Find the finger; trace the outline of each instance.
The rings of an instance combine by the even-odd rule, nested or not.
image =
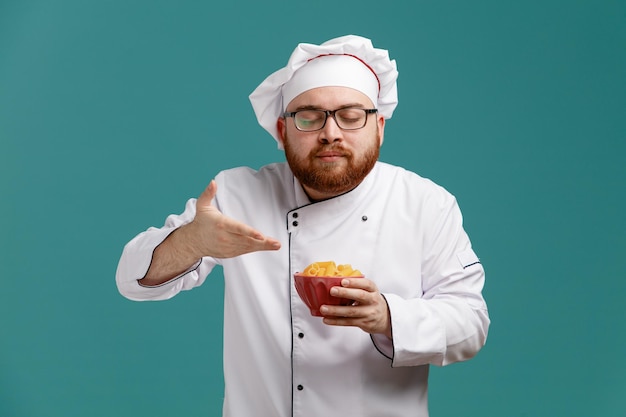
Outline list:
[[[264,250],[277,250],[281,248],[281,244],[278,240],[271,238],[266,238],[266,240],[264,243]]]
[[[261,242],[257,244],[255,250],[276,250],[280,249],[281,245],[282,244],[278,241],[270,238],[267,238]]]
[[[373,292],[377,291],[377,287],[374,282],[366,278],[346,278],[342,280],[341,285],[344,288],[348,288],[359,289],[364,290],[369,292]]]
[[[201,207],[210,206],[212,201],[216,194],[217,190],[217,184],[215,180],[211,180],[209,184],[197,199],[197,207]]]
[[[261,232],[246,224],[240,221],[231,218],[225,217],[226,220],[223,229],[234,235],[238,235],[242,237],[249,238],[261,242],[265,240],[266,238]]]
[[[277,240],[273,238],[269,237],[267,237],[259,233],[261,235],[261,239],[256,239],[255,246],[256,250],[275,250],[280,249],[281,245],[281,243]]]
[[[357,288],[350,288],[335,286],[330,289],[330,295],[335,297],[348,299],[354,301],[360,302],[362,304],[368,303],[368,299],[371,298],[372,292],[363,289]]]
[[[362,307],[341,306],[324,305],[320,307],[320,311],[324,317],[333,321],[332,324],[337,324],[338,322],[345,323],[341,325],[348,325],[355,326],[355,320],[363,318],[367,313],[368,310]]]
[[[274,250],[278,249],[282,246],[279,241],[273,238],[264,236],[261,232],[241,222],[229,218],[225,228],[228,232],[238,237],[251,240],[249,242],[251,251],[258,250]]]
[[[277,240],[273,238],[262,236],[264,235],[260,234],[260,238],[250,237],[251,241],[251,251],[266,250],[275,250],[280,249],[281,243]]]
[[[359,297],[359,293],[363,293],[363,290],[360,289],[346,288],[338,286],[333,286],[330,290],[330,295],[334,297],[343,298],[352,300],[356,300],[358,298],[363,298]]]

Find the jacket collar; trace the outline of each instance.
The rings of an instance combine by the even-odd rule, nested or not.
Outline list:
[[[353,213],[361,207],[363,202],[370,193],[380,168],[378,161],[372,170],[357,187],[345,193],[329,199],[317,202],[311,202],[299,181],[293,176],[293,184],[297,208],[290,210],[287,214],[287,227],[290,232],[295,228],[300,228],[304,226],[315,226],[319,224],[331,225],[351,214],[362,216],[360,213]]]

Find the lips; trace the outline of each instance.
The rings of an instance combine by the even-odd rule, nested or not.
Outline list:
[[[323,159],[334,159],[348,156],[350,154],[349,153],[342,149],[338,149],[334,148],[336,149],[322,149],[315,153],[315,157]]]
[[[324,152],[320,152],[315,155],[318,157],[324,158],[329,157],[340,157],[345,156],[345,154],[341,152],[331,151],[326,151]]]

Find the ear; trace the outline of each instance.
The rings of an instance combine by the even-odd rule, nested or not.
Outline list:
[[[284,142],[286,131],[286,125],[285,118],[281,117],[280,116],[277,120],[277,125],[276,123],[277,128],[279,144],[284,147]]]
[[[384,117],[380,116],[377,120],[377,127],[379,135],[379,147],[383,145],[382,144],[384,139],[384,131],[385,121]]]

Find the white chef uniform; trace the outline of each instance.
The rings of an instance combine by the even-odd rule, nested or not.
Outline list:
[[[434,183],[402,168],[379,162],[357,189],[331,199],[312,204],[285,163],[270,164],[257,171],[247,168],[237,168],[221,172],[216,178],[218,190],[213,203],[221,212],[281,241],[281,250],[256,252],[229,259],[204,258],[186,273],[158,287],[141,287],[137,281],[147,272],[154,248],[177,227],[192,220],[195,213],[195,199],[189,200],[183,214],[169,216],[161,229],[150,228],[127,244],[119,263],[116,279],[120,293],[132,300],[162,300],[202,284],[215,265],[222,265],[225,279],[224,328],[224,361],[225,395],[223,415],[229,417],[308,417],[331,416],[389,417],[428,416],[427,381],[429,364],[441,365],[472,358],[484,344],[490,322],[482,294],[484,271],[462,226],[462,218],[454,197]],[[295,291],[293,274],[313,262],[327,260],[350,264],[376,283],[388,302],[392,324],[393,342],[382,335],[371,336],[358,328],[326,326],[321,318],[312,316]]]

